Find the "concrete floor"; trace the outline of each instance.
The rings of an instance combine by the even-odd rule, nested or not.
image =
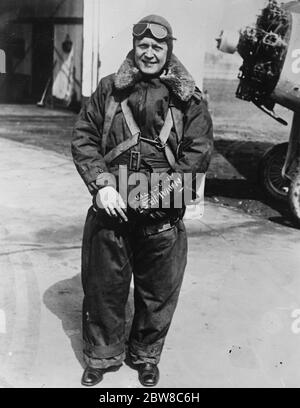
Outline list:
[[[300,387],[300,325],[296,319],[300,306],[300,235],[299,230],[251,217],[237,211],[223,208],[213,204],[206,204],[204,219],[187,221],[189,236],[189,259],[179,304],[166,343],[160,366],[161,372],[159,387]],[[81,309],[82,293],[80,279],[80,251],[82,230],[87,208],[90,204],[90,196],[70,160],[54,153],[0,138],[0,237],[1,241],[0,272],[0,387],[79,387],[83,366],[81,350]],[[133,388],[140,387],[136,372],[125,365],[116,373],[109,373],[98,387],[112,387]]]

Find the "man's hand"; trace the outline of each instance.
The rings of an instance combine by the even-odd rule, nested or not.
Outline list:
[[[126,210],[126,206],[120,194],[116,190],[116,189],[110,186],[106,186],[98,191],[96,198],[96,203],[99,209],[104,209],[109,216],[115,217],[119,217],[126,222],[129,221],[127,217],[124,210]]]

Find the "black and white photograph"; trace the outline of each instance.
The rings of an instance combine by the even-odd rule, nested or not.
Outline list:
[[[0,0],[0,387],[4,389],[96,389],[98,403],[140,404],[150,402],[201,403],[200,389],[300,388],[300,175],[300,0]]]

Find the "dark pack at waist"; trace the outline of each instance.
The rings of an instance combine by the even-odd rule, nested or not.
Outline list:
[[[125,222],[119,218],[109,216],[104,210],[100,209],[96,209],[96,207],[92,207],[90,211],[94,211],[97,215],[99,221],[103,226],[105,228],[117,230],[128,230],[132,231],[145,230],[145,229],[149,232],[158,233],[171,228],[181,219],[183,218],[184,213],[184,209],[171,210],[167,212],[163,215],[157,218],[153,217],[149,215],[140,215],[134,210],[128,212],[127,214],[129,221]],[[151,215],[154,215],[156,211],[154,209]]]

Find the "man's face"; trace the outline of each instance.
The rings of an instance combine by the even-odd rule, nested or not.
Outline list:
[[[159,73],[163,68],[166,62],[167,58],[168,47],[166,42],[159,42],[152,38],[145,37],[140,40],[137,39],[135,42],[135,62],[140,71],[144,74],[150,75],[154,75]]]

